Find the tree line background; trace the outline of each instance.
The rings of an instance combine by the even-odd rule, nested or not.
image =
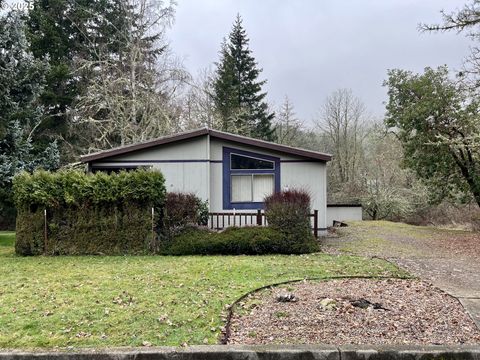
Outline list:
[[[288,145],[331,153],[334,159],[328,164],[328,202],[361,202],[368,218],[398,220],[416,223],[479,223],[480,169],[478,165],[480,149],[479,87],[480,51],[474,46],[461,72],[454,73],[445,67],[427,68],[421,75],[395,68],[384,75],[387,92],[385,119],[375,119],[358,96],[349,89],[338,89],[325,99],[312,123],[296,117],[294,106],[287,96],[280,108],[273,108],[268,102],[260,67],[249,47],[249,39],[239,14],[233,21],[232,29],[219,46],[219,54],[212,54],[212,67],[193,75],[188,72],[169,47],[166,31],[173,26],[175,3],[161,0],[34,0],[27,11],[10,10],[5,1],[0,0],[0,7],[7,10],[0,15],[0,227],[12,227],[15,213],[12,202],[11,181],[15,174],[40,168],[51,170],[72,166],[81,154],[124,145],[203,126]],[[420,31],[463,31],[476,42],[479,38],[480,0],[474,0],[455,13],[443,13],[442,23],[422,25]]]

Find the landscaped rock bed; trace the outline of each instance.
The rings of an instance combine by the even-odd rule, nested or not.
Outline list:
[[[316,344],[322,343],[338,345],[349,344],[471,344],[480,343],[480,331],[457,300],[428,284],[417,280],[389,279],[385,280],[365,279],[344,279],[325,281],[306,281],[264,291],[248,297],[235,308],[231,323],[231,333],[227,343],[234,344]]]

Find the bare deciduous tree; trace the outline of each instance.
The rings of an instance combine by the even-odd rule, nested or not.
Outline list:
[[[418,28],[422,31],[429,31],[440,32],[455,31],[458,33],[466,32],[466,35],[476,42],[480,39],[480,0],[470,0],[470,3],[465,5],[460,9],[449,13],[442,10],[441,13],[443,22],[435,24],[420,24]],[[480,87],[480,46],[472,46],[470,55],[466,57],[462,71],[458,75],[466,85],[478,91]]]
[[[181,99],[179,104],[181,111],[179,122],[182,129],[192,129],[206,126],[210,128],[223,131],[227,130],[230,132],[242,134],[250,132],[249,125],[241,121],[242,117],[246,116],[246,109],[242,108],[238,109],[232,109],[229,115],[229,128],[225,130],[224,125],[225,123],[215,104],[213,92],[213,81],[215,74],[209,69],[205,69],[200,71],[197,77],[188,82],[187,90]]]
[[[215,106],[213,98],[212,80],[213,74],[212,70],[208,69],[204,69],[199,72],[197,77],[190,81],[188,88],[181,101],[182,112],[181,119],[182,127],[188,129],[198,128],[206,126],[215,129],[221,129],[220,121],[215,111]]]
[[[173,100],[188,75],[169,51],[164,35],[166,28],[172,23],[174,10],[172,3],[165,5],[161,1],[151,0],[120,0],[120,6],[124,7],[128,15],[122,28],[117,29],[116,37],[122,49],[119,56],[112,57],[107,46],[98,46],[92,42],[92,48],[98,58],[94,61],[78,60],[78,71],[86,71],[90,73],[86,94],[77,100],[73,117],[73,123],[88,145],[88,150],[92,151],[147,140],[171,132],[173,128],[178,111]]]
[[[337,180],[339,184],[355,181],[362,155],[362,144],[365,134],[365,124],[367,115],[365,105],[348,89],[339,89],[332,93],[327,99],[320,112],[320,118],[316,120],[316,125],[325,135],[330,145],[328,151],[331,151],[333,155],[332,167]]]
[[[385,127],[380,124],[374,124],[369,130],[364,144],[365,154],[365,160],[362,165],[361,192],[360,198],[364,210],[372,220],[385,219],[395,219],[404,218],[427,203],[427,188],[419,182],[412,171],[401,167],[403,150],[400,141],[391,133],[386,131]]]
[[[278,114],[274,122],[275,129],[276,133],[277,142],[281,144],[292,146],[300,146],[300,144],[304,126],[303,124],[296,116],[293,105],[287,95],[284,100],[284,101],[277,114]]]

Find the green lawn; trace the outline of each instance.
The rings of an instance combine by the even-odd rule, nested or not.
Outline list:
[[[14,232],[0,231],[0,257],[13,254],[14,252],[15,234]]]
[[[405,274],[390,264],[378,259],[371,260],[350,256],[331,256],[319,254],[300,256],[202,256],[170,257],[158,256],[92,257],[16,257],[13,250],[14,233],[0,232],[0,348],[26,348],[138,346],[145,342],[155,345],[169,345],[217,343],[225,312],[225,307],[246,292],[260,286],[280,281],[308,277],[327,277],[335,275],[377,275],[396,276]]]

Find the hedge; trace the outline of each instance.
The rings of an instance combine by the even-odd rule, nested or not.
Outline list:
[[[129,172],[123,171],[110,174],[99,172],[93,174],[75,170],[59,171],[60,172],[37,171],[32,174],[24,172],[16,176],[13,181],[14,200],[18,211],[39,208],[59,208],[71,206],[102,206],[117,205],[129,203],[148,204],[157,207],[163,206],[165,195],[164,177],[160,172],[141,169]]]
[[[185,230],[179,235],[173,238],[170,242],[162,244],[160,248],[160,253],[166,255],[212,255],[216,254],[231,255],[292,254],[311,253],[319,250],[318,242],[312,237],[308,236],[300,242],[292,243],[287,236],[281,232],[272,228],[251,226],[252,227],[232,227],[228,228],[222,232],[217,232],[211,231],[205,228],[191,227]]]
[[[32,174],[23,173],[15,177],[13,183],[14,197],[18,212],[17,219],[16,253],[22,255],[67,255],[106,254],[110,255],[151,253],[158,251],[158,238],[156,234],[162,226],[160,220],[165,198],[164,178],[160,172],[143,170],[108,174],[102,173],[88,174],[70,170],[54,173],[39,171]],[[152,231],[152,223],[151,210],[153,206],[156,210],[157,215],[154,220],[155,232]],[[47,240],[44,234],[44,212],[45,208],[47,212]]]
[[[22,255],[85,255],[96,254],[113,255],[158,253],[176,255],[211,254],[265,254],[272,253],[289,254],[308,253],[318,250],[318,244],[311,234],[309,217],[310,199],[307,193],[295,190],[274,194],[266,199],[266,211],[269,227],[257,227],[229,228],[219,233],[191,225],[203,223],[208,220],[208,206],[193,194],[170,193],[167,198],[162,173],[155,171],[141,170],[108,174],[100,172],[93,174],[70,170],[53,173],[41,171],[31,174],[23,173],[15,177],[13,182],[14,198],[18,213],[17,220],[16,253]],[[152,225],[151,208],[156,209]],[[45,237],[45,211],[46,210],[47,232]]]

